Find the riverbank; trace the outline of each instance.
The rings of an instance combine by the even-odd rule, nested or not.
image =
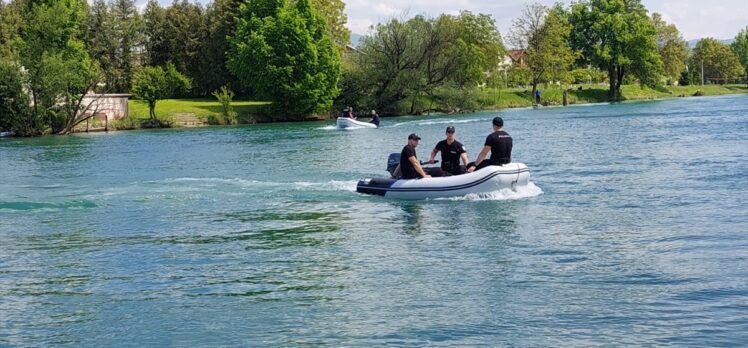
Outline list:
[[[744,94],[748,93],[747,85],[715,85],[693,86],[672,86],[653,89],[636,85],[624,85],[621,92],[624,100],[648,100],[697,96],[711,96],[733,94]],[[486,88],[481,91],[480,102],[487,109],[497,109],[519,107],[528,107],[533,105],[533,100],[531,96],[531,89],[490,89]],[[608,102],[608,84],[598,84],[596,85],[581,85],[571,87],[568,92],[568,105],[578,104],[601,103]],[[563,105],[563,88],[556,86],[545,88],[541,85],[539,89],[541,93],[541,104],[546,105]]]
[[[156,108],[157,117],[165,124],[175,127],[187,127],[195,125],[179,122],[179,118],[199,119],[204,125],[220,125],[222,118],[222,107],[215,99],[167,99],[158,102]],[[623,100],[648,100],[700,96],[711,96],[748,93],[746,85],[671,86],[653,89],[636,85],[623,85],[622,90]],[[478,104],[485,110],[490,110],[533,106],[530,89],[521,88],[499,89],[483,88],[478,92]],[[608,102],[608,90],[606,84],[572,86],[568,91],[568,105],[580,104],[601,103]],[[113,122],[107,129],[114,130],[141,129],[141,124],[150,117],[147,103],[137,100],[129,100],[129,118]],[[261,108],[269,102],[253,101],[233,101],[232,106],[238,115],[238,123],[247,124],[273,121],[265,120],[261,115]],[[563,105],[563,89],[557,85],[545,88],[541,84],[541,104],[546,105]],[[91,126],[104,130],[103,126],[92,120]],[[83,131],[86,124],[82,124],[79,131]]]

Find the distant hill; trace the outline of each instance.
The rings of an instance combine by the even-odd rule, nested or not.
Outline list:
[[[361,39],[364,35],[359,34],[355,33],[351,33],[350,39],[351,43],[352,46],[357,47],[358,47],[359,44]]]
[[[695,44],[701,39],[693,39],[688,41],[687,41],[689,48],[693,48],[697,45]],[[728,45],[732,43],[735,40],[733,39],[718,39],[718,41]]]

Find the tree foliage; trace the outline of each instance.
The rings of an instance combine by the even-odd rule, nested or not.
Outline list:
[[[312,5],[318,12],[324,16],[329,31],[332,39],[335,45],[341,53],[345,50],[346,45],[349,45],[351,32],[346,26],[347,22],[347,17],[344,11],[345,7],[345,3],[341,0],[311,0]]]
[[[688,47],[687,43],[682,37],[675,24],[669,24],[664,21],[659,13],[653,13],[651,18],[656,31],[658,49],[663,65],[665,77],[672,83],[676,81],[680,78],[681,74],[685,67],[688,56]]]
[[[510,34],[510,42],[517,48],[523,50],[530,70],[530,81],[533,96],[539,82],[559,81],[564,74],[568,71],[575,59],[575,55],[570,46],[568,40],[571,30],[571,26],[568,21],[568,14],[562,6],[558,5],[551,9],[538,3],[525,6],[521,16],[513,20],[512,30]]]
[[[742,66],[747,76],[748,74],[748,26],[747,26],[737,34],[735,38],[730,47],[735,55],[738,59]],[[748,81],[745,82],[748,83]]]
[[[19,66],[7,60],[0,60],[0,131],[12,131],[20,135],[34,134],[34,122],[29,116],[30,113],[28,96],[23,90],[23,80]]]
[[[620,100],[620,88],[627,73],[631,73],[639,79],[640,83],[654,86],[658,81],[663,70],[662,63],[657,48],[655,28],[648,16],[646,8],[642,5],[640,0],[582,0],[572,5],[571,22],[573,26],[571,41],[572,48],[582,52],[584,58],[600,68],[608,71],[609,83],[609,100]]]
[[[351,85],[351,89],[362,89],[372,98],[366,106],[393,113],[400,103],[405,102],[409,105],[408,112],[414,114],[423,111],[415,105],[423,95],[436,102],[454,100],[454,96],[464,94],[449,92],[451,88],[473,88],[485,80],[485,72],[493,69],[505,51],[499,32],[490,16],[481,14],[477,15],[464,11],[457,16],[444,15],[433,19],[417,16],[407,21],[393,19],[376,27],[373,34],[363,38],[358,50],[351,57],[359,77],[356,85]]]
[[[165,71],[162,67],[145,67],[135,72],[133,79],[132,92],[134,97],[147,102],[149,106],[149,115],[151,123],[159,123],[155,111],[157,101],[162,99],[171,98],[178,94],[188,91],[191,87],[190,79],[178,71],[173,63],[167,62]]]
[[[714,79],[720,81],[727,79],[736,78],[742,75],[744,71],[737,57],[730,47],[713,38],[706,38],[698,41],[689,60],[689,69],[695,71],[701,80]],[[703,63],[703,76],[701,75],[702,67]]]
[[[256,92],[258,96],[272,102],[273,108],[293,118],[327,111],[331,107],[333,98],[338,94],[337,84],[340,76],[340,60],[339,55],[332,41],[324,19],[311,6],[308,0],[299,0],[292,3],[284,0],[257,0],[246,2],[242,7],[238,20],[236,34],[231,39],[231,48],[229,54],[229,68],[247,87]]]
[[[87,13],[87,4],[80,0],[61,0],[47,2],[29,3],[22,13],[23,28],[19,37],[16,41],[20,64],[26,69],[25,82],[32,100],[32,110],[29,114],[29,133],[24,135],[34,135],[51,131],[55,133],[67,133],[75,123],[92,116],[84,114],[81,102],[83,98],[100,79],[98,64],[91,60],[82,40]]]

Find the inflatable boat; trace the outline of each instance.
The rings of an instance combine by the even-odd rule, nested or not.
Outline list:
[[[377,125],[367,122],[363,122],[353,119],[345,117],[339,117],[336,122],[336,126],[341,129],[350,128],[377,128]]]
[[[518,186],[526,186],[530,180],[530,173],[528,167],[522,163],[509,163],[499,166],[489,166],[473,172],[460,175],[417,179],[377,178],[365,178],[360,180],[357,185],[357,192],[367,194],[378,195],[390,198],[405,199],[416,199],[454,197],[464,196],[468,194],[475,194],[491,192],[509,188],[515,191]],[[397,157],[399,164],[399,154],[391,154],[388,169],[391,172],[395,170],[392,166],[393,157]]]

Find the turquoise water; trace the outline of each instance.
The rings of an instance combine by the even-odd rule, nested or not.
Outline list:
[[[490,129],[491,111],[465,115],[385,118],[381,129],[335,130],[331,122],[243,126],[239,127],[105,133],[32,139],[0,139],[0,346],[383,346],[586,346],[607,345],[744,346],[748,337],[748,95],[630,103],[502,111],[507,130],[514,138],[514,160],[528,164],[534,184],[520,192],[500,192],[454,199],[407,202],[356,194],[354,185],[360,177],[385,174],[386,156],[401,149],[411,131],[422,135],[419,157],[426,158],[449,124],[457,126],[457,135],[474,159]]]

